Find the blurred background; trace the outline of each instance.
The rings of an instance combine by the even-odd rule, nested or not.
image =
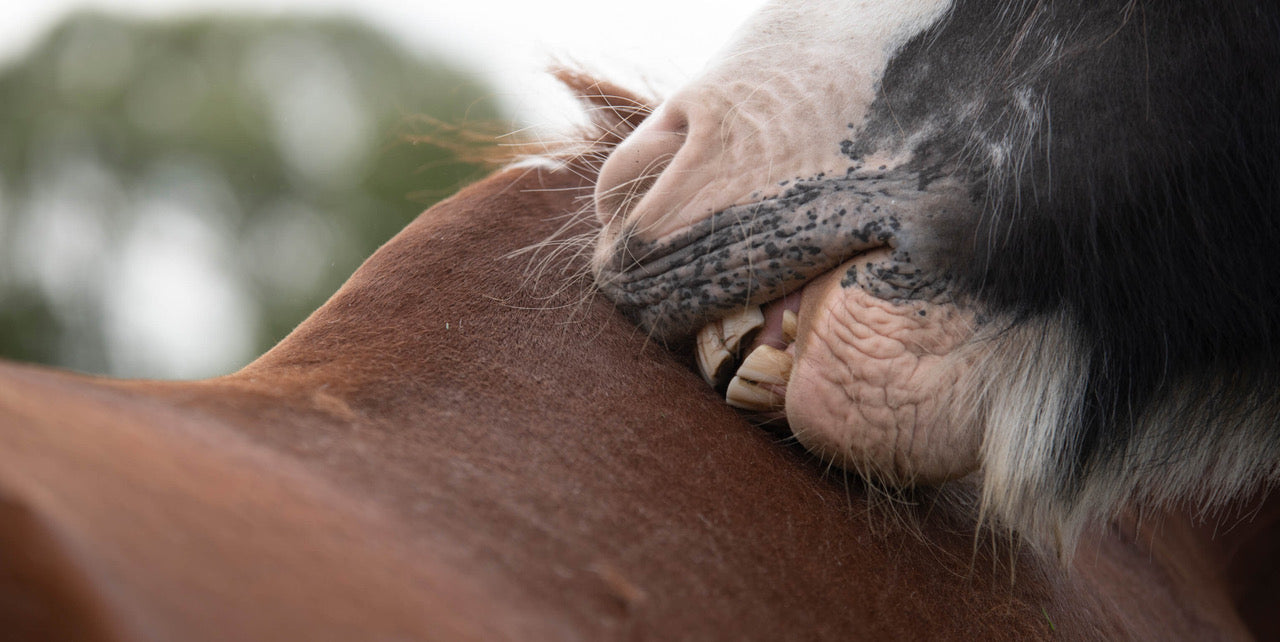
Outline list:
[[[554,60],[574,62],[651,93],[661,93],[695,72],[758,2],[647,2],[638,16],[636,5],[568,0],[518,3],[484,0],[438,6],[397,2],[219,2],[216,10],[192,0],[81,3],[67,0],[6,7],[0,21],[0,357],[123,377],[194,378],[233,372],[279,340],[340,285],[365,257],[425,208],[486,172],[463,152],[456,130],[502,135],[504,142],[552,136],[581,120],[570,98],[541,72]]]

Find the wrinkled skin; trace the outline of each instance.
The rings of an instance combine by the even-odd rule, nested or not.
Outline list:
[[[965,474],[978,456],[978,431],[971,425],[953,425],[953,395],[970,365],[952,356],[972,333],[972,316],[952,305],[916,300],[891,301],[875,296],[865,281],[852,286],[841,285],[849,268],[861,276],[870,272],[864,267],[889,253],[877,249],[821,277],[805,288],[799,316],[799,330],[794,349],[795,360],[786,394],[787,419],[797,438],[812,450],[848,467],[889,466],[864,471],[876,477],[935,483]]]

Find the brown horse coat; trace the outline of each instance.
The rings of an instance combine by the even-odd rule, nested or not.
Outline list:
[[[870,505],[860,485],[823,472],[808,456],[744,422],[672,356],[658,349],[599,298],[580,306],[583,286],[527,279],[527,259],[505,256],[548,235],[589,185],[571,171],[507,170],[431,209],[374,255],[333,298],[277,347],[237,374],[201,383],[116,382],[15,364],[0,364],[0,621],[7,639],[149,640],[602,639],[816,639],[1247,638],[1229,602],[1226,580],[1203,535],[1176,517],[1090,535],[1068,574],[1028,551],[974,537],[973,519],[944,499],[887,510]]]

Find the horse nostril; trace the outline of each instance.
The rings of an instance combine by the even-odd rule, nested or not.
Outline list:
[[[677,109],[664,109],[644,123],[614,150],[600,170],[595,191],[595,199],[597,215],[602,224],[625,219],[652,187],[664,169],[669,165],[683,145],[687,137],[688,121],[683,112]]]

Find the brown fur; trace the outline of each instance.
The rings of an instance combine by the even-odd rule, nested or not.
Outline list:
[[[943,502],[897,508],[912,520],[893,519],[872,508],[860,487],[822,474],[809,457],[746,424],[673,357],[650,344],[602,299],[584,305],[565,323],[587,284],[528,283],[525,258],[503,258],[551,233],[589,181],[578,171],[508,170],[430,210],[374,255],[329,301],[273,350],[237,374],[212,381],[183,383],[113,381],[0,363],[0,624],[18,639],[186,640],[453,639],[1214,639],[1247,637],[1206,537],[1178,518],[1167,519],[1155,543],[1122,529],[1089,535],[1072,574],[1005,544],[975,547],[970,513]]]

